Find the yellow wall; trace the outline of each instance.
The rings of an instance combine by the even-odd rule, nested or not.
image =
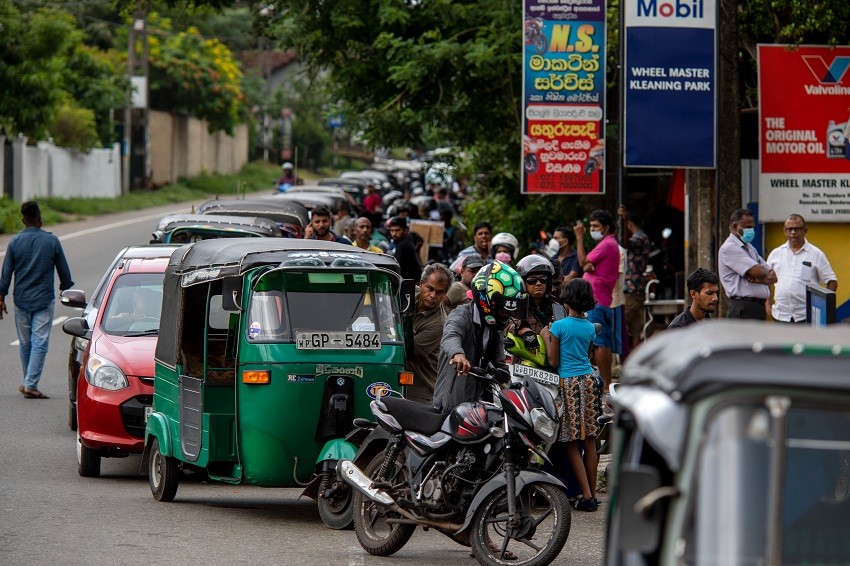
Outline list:
[[[839,308],[850,299],[850,223],[808,223],[807,240],[822,250],[825,254],[836,274],[839,283],[836,295],[836,306]],[[768,223],[764,225],[765,231],[765,259],[769,255],[770,251],[786,242],[783,229],[784,223]]]

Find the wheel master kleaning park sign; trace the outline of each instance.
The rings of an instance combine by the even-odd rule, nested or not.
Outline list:
[[[622,0],[625,13],[624,118],[624,162],[625,166],[711,168],[715,167],[716,129],[716,86],[715,69],[716,47],[716,0]]]
[[[528,193],[595,194],[604,193],[604,161],[605,23],[605,0],[525,0],[524,5],[523,120],[522,191]]]
[[[760,45],[758,49],[760,113],[760,154],[759,213],[761,222],[782,221],[791,213],[800,213],[809,221],[850,221],[850,151],[848,145],[850,106],[850,47]]]

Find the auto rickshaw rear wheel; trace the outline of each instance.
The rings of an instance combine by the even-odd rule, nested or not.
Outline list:
[[[179,480],[179,471],[177,461],[172,457],[165,456],[160,452],[158,440],[154,438],[151,448],[149,460],[149,482],[153,496],[157,501],[166,502],[171,502],[175,497]]]
[[[352,489],[346,484],[337,478],[335,473],[333,473],[330,492],[326,498],[323,493],[319,493],[317,500],[317,504],[320,517],[325,525],[331,529],[340,530],[345,530],[353,528],[353,504]]]
[[[99,451],[85,447],[78,433],[76,440],[77,446],[76,448],[78,464],[78,474],[83,477],[99,477],[101,466],[101,455]]]

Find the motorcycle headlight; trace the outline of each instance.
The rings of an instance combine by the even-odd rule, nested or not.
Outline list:
[[[531,412],[531,417],[534,430],[537,435],[546,443],[551,443],[555,441],[558,429],[558,423],[554,420],[550,418],[542,408],[534,408]]]
[[[108,390],[119,390],[129,386],[128,380],[123,372],[114,364],[108,360],[99,356],[91,355],[87,363],[85,375],[87,382],[96,387]]]

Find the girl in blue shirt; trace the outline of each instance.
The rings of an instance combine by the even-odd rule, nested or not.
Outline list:
[[[561,380],[559,388],[559,400],[565,404],[557,440],[566,443],[567,454],[582,493],[574,504],[577,510],[594,511],[598,508],[595,491],[598,461],[595,442],[600,429],[596,419],[601,413],[601,400],[599,386],[587,353],[596,334],[595,326],[586,318],[586,313],[596,305],[591,285],[583,279],[573,279],[566,283],[561,290],[560,300],[568,311],[568,316],[552,323],[549,329],[544,328],[541,334],[546,341],[547,353],[550,364],[558,369]],[[581,447],[585,453],[582,459]]]

